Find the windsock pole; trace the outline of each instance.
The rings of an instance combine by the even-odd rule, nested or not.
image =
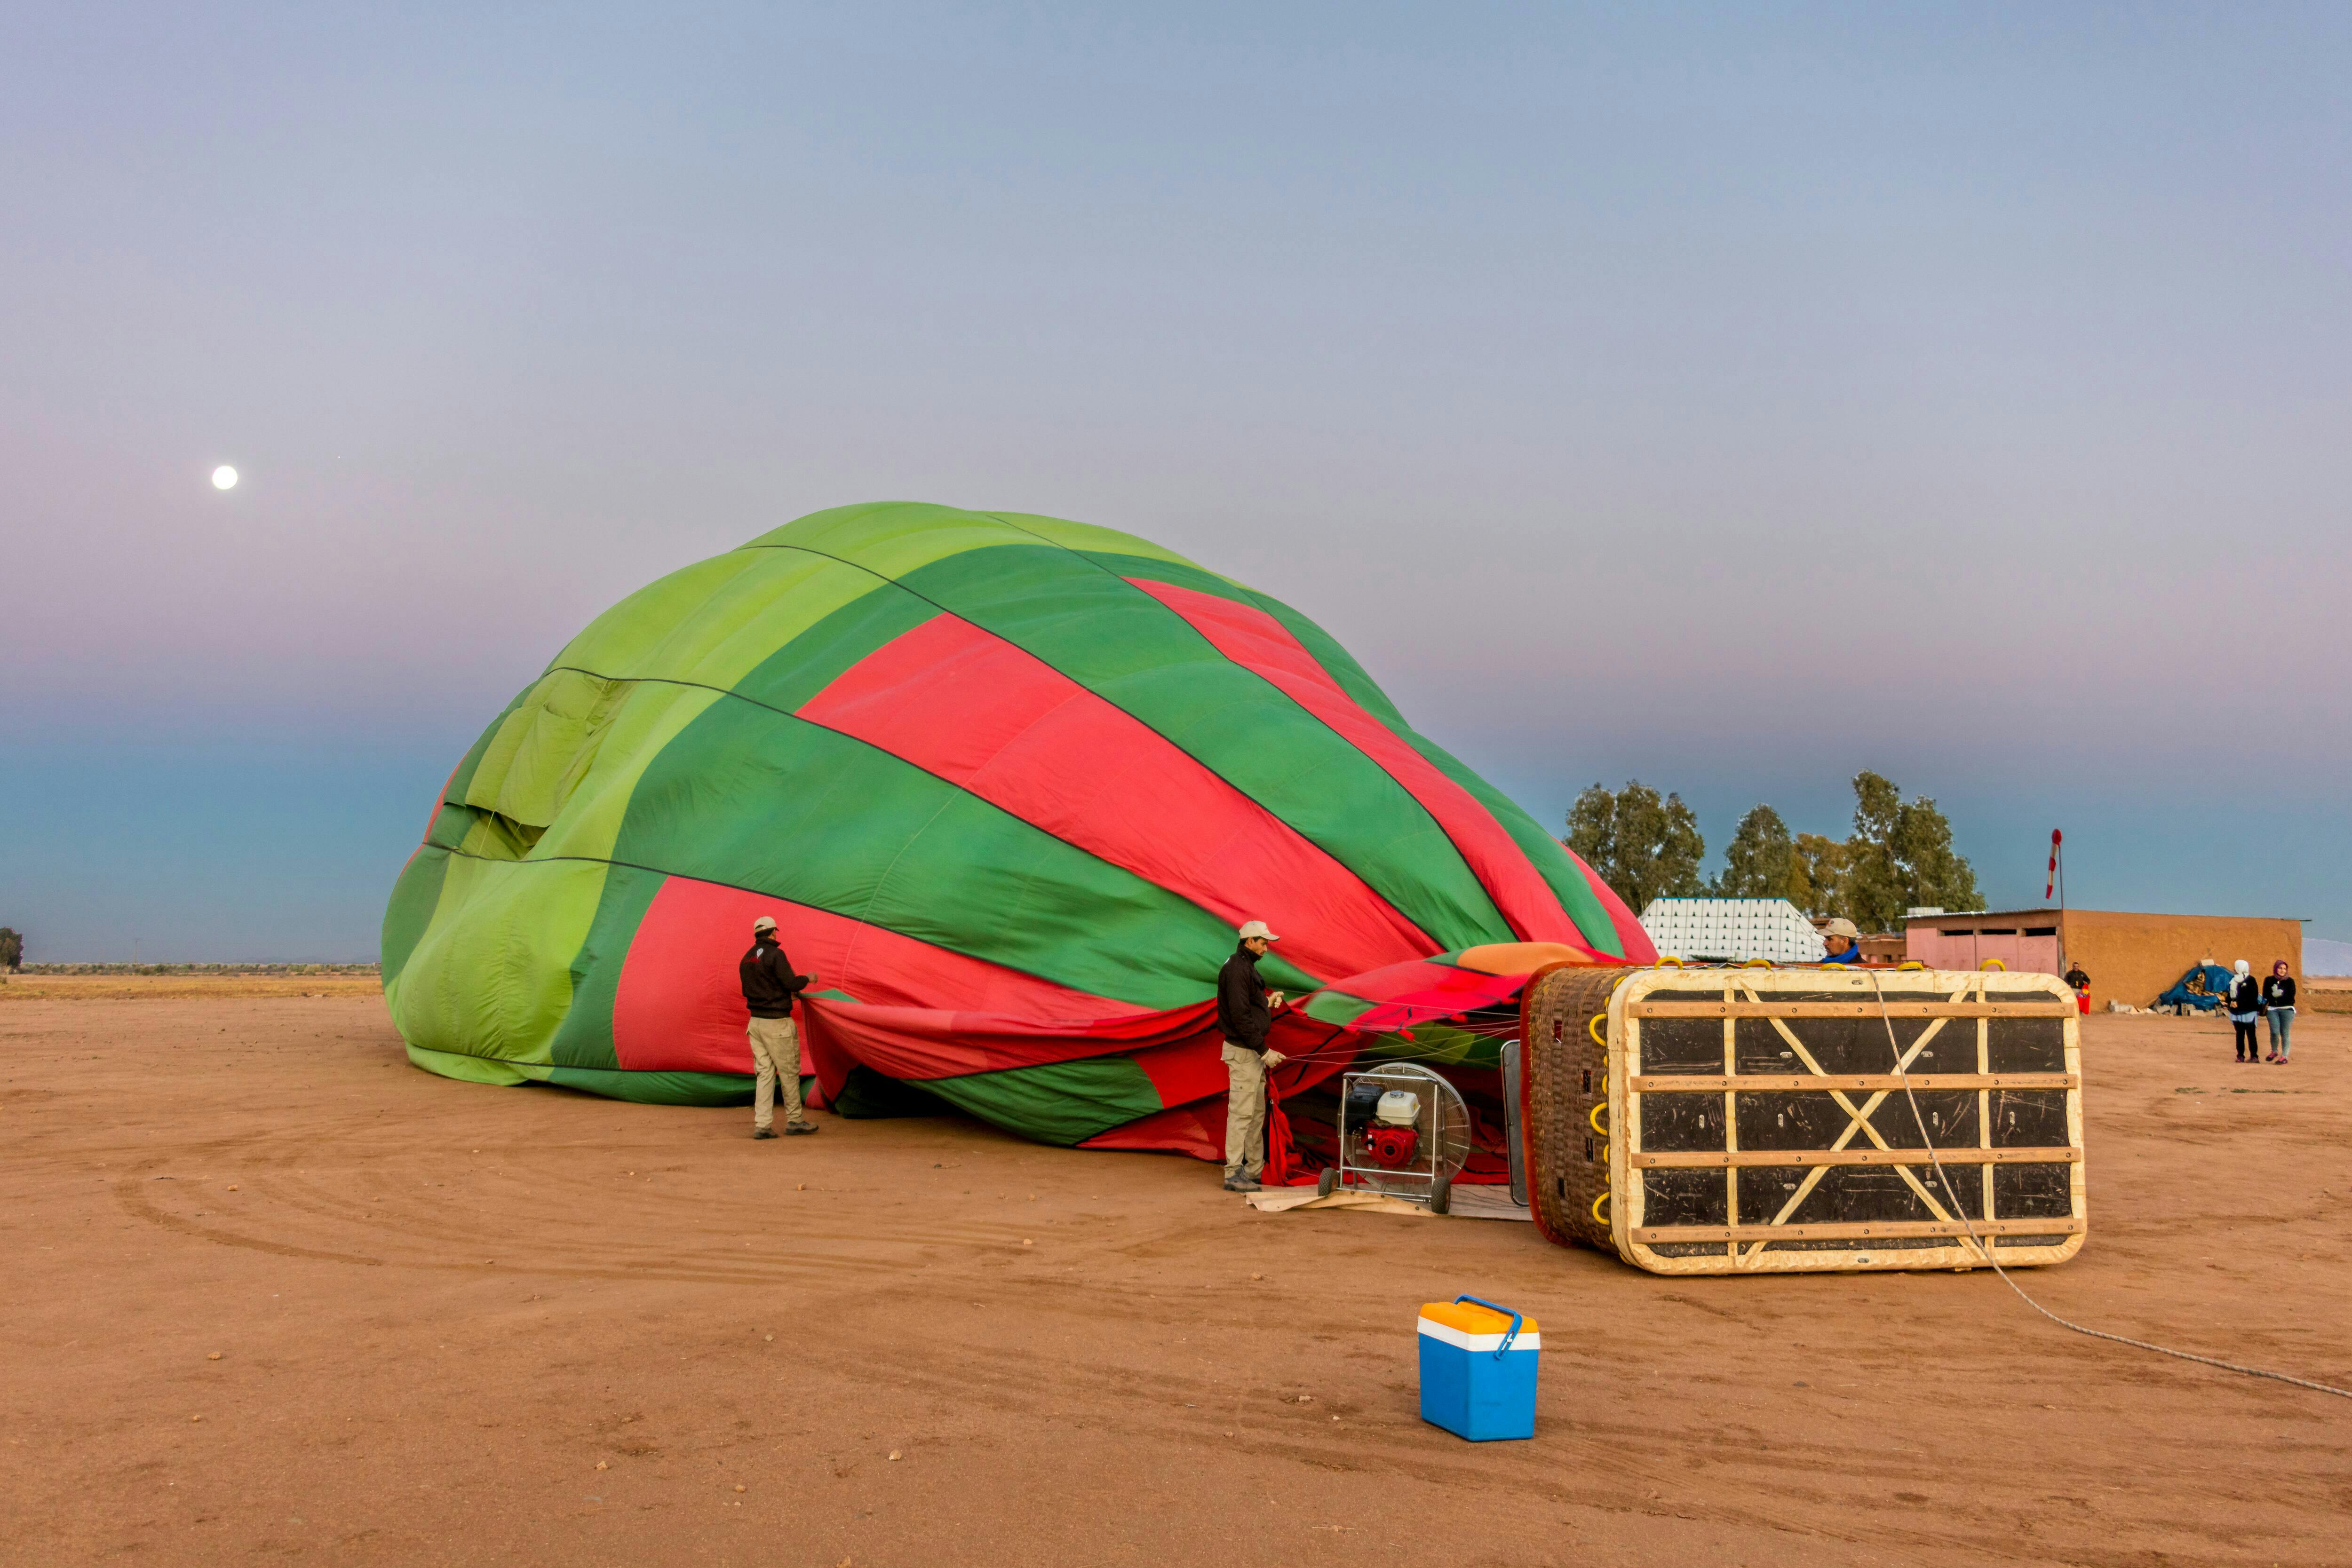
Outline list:
[[[2051,900],[2053,894],[2056,892],[2060,918],[2058,924],[2059,935],[2060,964],[2063,967],[2068,961],[2066,951],[2062,854],[2063,832],[2053,828],[2045,886],[2045,904]]]

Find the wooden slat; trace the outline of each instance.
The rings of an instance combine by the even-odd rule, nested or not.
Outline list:
[[[1968,1074],[1944,1073],[1906,1074],[1684,1074],[1635,1076],[1627,1082],[1636,1093],[1698,1092],[1721,1092],[1727,1090],[1771,1092],[1900,1091],[1906,1083],[1915,1090],[2040,1089],[2078,1089],[2079,1076],[2072,1073]]]
[[[1926,1166],[1932,1163],[1928,1150],[1906,1148],[1889,1149],[1866,1148],[1834,1150],[1811,1149],[1720,1152],[1631,1153],[1628,1161],[1636,1167],[1670,1168],[1718,1168],[1726,1166]],[[1990,1147],[1965,1146],[1935,1151],[1944,1165],[2080,1163],[2082,1150],[2069,1147]]]
[[[1881,1016],[1878,1003],[1866,999],[1858,1002],[1701,1001],[1639,1001],[1629,1004],[1625,1013],[1632,1018],[1843,1018]],[[2045,1018],[2061,1019],[2077,1014],[2077,1008],[2053,1000],[2017,1005],[1969,1002],[1889,1000],[1884,1011],[1892,1017],[2004,1018]]]
[[[2085,1222],[2078,1218],[2042,1219],[2008,1219],[1963,1223],[1956,1221],[1898,1221],[1866,1223],[1666,1227],[1637,1227],[1631,1231],[1632,1239],[1646,1244],[1696,1242],[1901,1239],[1929,1237],[1966,1238],[1972,1230],[1977,1236],[2080,1234],[2086,1230]]]

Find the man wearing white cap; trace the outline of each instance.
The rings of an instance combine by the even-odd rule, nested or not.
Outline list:
[[[1225,1189],[1239,1192],[1258,1191],[1265,1156],[1266,1111],[1265,1073],[1286,1059],[1265,1044],[1272,1014],[1285,1004],[1283,992],[1268,992],[1255,965],[1277,938],[1264,922],[1253,920],[1238,928],[1239,946],[1220,970],[1216,1009],[1223,1041],[1222,1053],[1229,1075],[1229,1106],[1224,1151]]]
[[[772,1125],[773,1109],[780,1076],[783,1091],[786,1136],[813,1134],[820,1129],[804,1118],[799,1083],[800,1051],[797,1028],[792,1015],[793,1000],[816,977],[795,975],[779,943],[775,918],[761,915],[753,924],[753,946],[739,963],[741,989],[750,1015],[747,1034],[757,1072],[754,1105],[754,1140],[777,1136]]]
[[[1828,955],[1822,961],[1826,964],[1858,965],[1862,959],[1858,929],[1851,920],[1837,918],[1829,921],[1822,929]]]

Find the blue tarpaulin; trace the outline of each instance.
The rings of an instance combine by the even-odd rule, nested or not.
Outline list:
[[[2216,965],[2198,965],[2189,969],[2175,985],[2157,998],[2157,1006],[2191,1006],[2201,1012],[2221,1006],[2233,977],[2231,971]]]

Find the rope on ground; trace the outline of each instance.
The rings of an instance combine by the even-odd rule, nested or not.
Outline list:
[[[1876,996],[1894,1059],[1895,1074],[1901,1081],[1918,1131],[1956,1220],[1967,1229],[1968,1238],[2000,1278],[2025,1303],[2046,1319],[2074,1333],[2252,1377],[2273,1380],[2324,1394],[2352,1399],[2352,1390],[2272,1370],[2249,1366],[2081,1325],[2049,1311],[2024,1291],[2000,1263],[1989,1240],[1979,1236],[1959,1202],[1930,1138],[1913,1092],[1876,973],[1865,970]]]

